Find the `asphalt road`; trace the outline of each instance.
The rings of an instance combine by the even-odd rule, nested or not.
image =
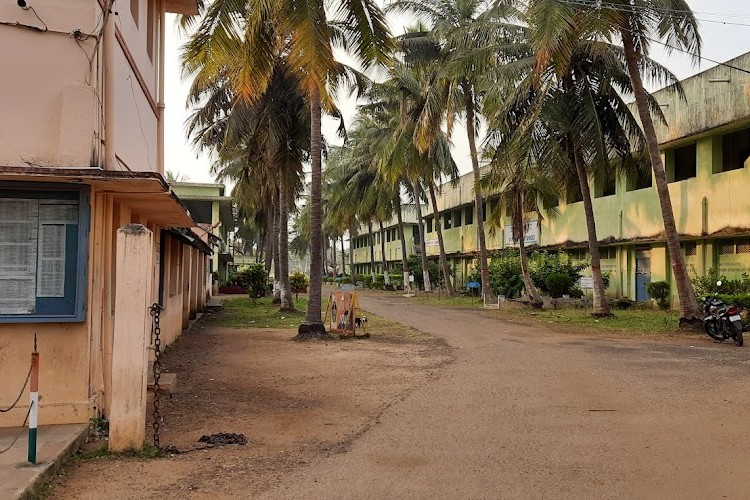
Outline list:
[[[563,334],[499,320],[487,313],[409,304],[406,299],[367,296],[362,305],[374,313],[444,338],[454,350],[456,361],[443,368],[440,376],[391,406],[347,451],[317,460],[281,478],[281,482],[264,496],[271,498],[617,498],[750,498],[750,385],[748,381],[750,349],[702,340],[608,340]]]

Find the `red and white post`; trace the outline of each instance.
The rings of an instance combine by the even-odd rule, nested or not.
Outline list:
[[[35,351],[37,346],[32,354],[32,362],[30,380],[30,404],[28,422],[29,427],[28,442],[28,462],[32,464],[36,464],[37,440],[38,410],[39,398],[38,392],[39,374],[39,353]]]

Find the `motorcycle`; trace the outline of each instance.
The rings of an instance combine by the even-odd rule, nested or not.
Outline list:
[[[740,311],[737,306],[725,304],[722,300],[715,296],[711,297],[704,297],[702,301],[705,316],[704,321],[704,330],[710,337],[719,342],[726,340],[731,338],[738,347],[742,346],[744,342],[743,335],[744,328],[741,321]],[[722,282],[718,281],[717,286],[721,286]]]

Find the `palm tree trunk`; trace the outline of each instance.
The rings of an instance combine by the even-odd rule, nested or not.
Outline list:
[[[322,170],[321,147],[322,143],[321,128],[321,103],[319,89],[312,89],[310,93],[311,121],[311,173],[310,196],[310,285],[307,311],[304,319],[298,331],[298,338],[302,339],[320,335],[326,336],[325,327],[322,320],[322,279],[323,275],[321,250],[322,246]]]
[[[636,51],[632,34],[628,29],[622,29],[621,33],[628,71],[632,85],[639,115],[642,125],[658,193],[671,265],[674,276],[680,304],[680,324],[686,326],[690,324],[697,325],[700,320],[700,310],[685,264],[679,240],[669,191],[656,133],[648,107],[646,94],[640,74],[639,63],[639,56]]]
[[[540,308],[542,306],[543,302],[539,293],[531,278],[528,266],[525,245],[525,238],[524,231],[521,229],[521,236],[519,239],[519,251],[522,276],[527,293],[531,299],[531,305],[536,308]]]
[[[273,235],[273,267],[274,271],[273,288],[273,295],[272,304],[281,304],[281,294],[280,277],[281,273],[279,264],[280,256],[279,248],[280,242],[280,217],[278,211],[274,214]]]
[[[349,255],[350,267],[351,283],[355,285],[355,278],[354,255],[354,241],[357,236],[357,230],[355,224],[351,224],[349,230],[350,237],[349,244]]]
[[[396,205],[396,210],[399,234],[401,243],[402,263],[403,282],[404,292],[411,292],[411,284],[409,280],[409,272],[407,258],[407,251],[402,214],[400,200]]]
[[[463,86],[465,98],[465,108],[467,132],[469,144],[473,175],[475,185],[474,189],[477,232],[477,239],[479,247],[479,260],[481,271],[481,277],[482,295],[486,296],[491,293],[487,253],[486,238],[484,227],[484,214],[482,197],[480,192],[477,188],[480,180],[480,173],[476,143],[476,133],[474,125],[475,116],[473,93],[470,84],[466,83]]]
[[[327,244],[327,239],[323,234],[322,239],[322,245],[321,250],[323,261],[323,272],[325,276],[328,276],[328,271],[329,267],[328,263]]]
[[[427,292],[431,291],[429,272],[427,264],[426,248],[424,224],[421,207],[420,195],[421,193],[419,186],[419,182],[414,182],[413,184],[415,200],[415,205],[417,214],[420,244],[422,269],[423,273],[424,289]]]
[[[338,264],[335,241],[337,239],[333,238],[332,241],[331,251],[332,259],[332,265],[334,276],[337,276],[338,272]]]
[[[454,288],[451,280],[450,271],[447,262],[443,237],[442,232],[441,213],[438,209],[436,195],[433,182],[430,182],[429,188],[431,200],[433,207],[434,222],[438,238],[440,257],[440,265],[443,273],[443,277],[449,294],[454,295]]]
[[[387,268],[387,262],[385,248],[385,235],[382,222],[379,222],[380,235],[381,245],[381,256],[384,278],[384,285],[390,285],[390,279],[389,274]]]
[[[600,255],[592,202],[588,179],[580,144],[576,142],[573,147],[574,162],[583,200],[588,237],[588,243],[591,256],[591,265],[594,285],[593,294],[593,308],[592,315],[596,317],[606,317],[611,316],[610,308],[605,293],[605,289],[602,278]]]
[[[344,242],[344,238],[343,233],[340,238],[341,259],[342,267],[342,275],[346,275],[345,255]]]
[[[283,181],[279,191],[279,249],[278,253],[279,259],[279,274],[278,278],[280,285],[280,311],[291,311],[295,310],[289,278],[288,216],[289,201]]]
[[[376,272],[375,267],[375,238],[372,229],[372,223],[368,221],[368,240],[370,251],[370,273],[372,282],[374,283],[375,279]]]
[[[267,275],[269,275],[272,268],[273,246],[273,226],[274,210],[268,210],[267,214],[264,241],[265,252],[264,259],[264,267]]]

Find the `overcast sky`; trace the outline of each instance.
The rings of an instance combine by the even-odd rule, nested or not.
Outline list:
[[[197,155],[186,139],[184,123],[190,111],[185,108],[185,100],[190,83],[181,78],[179,63],[179,47],[182,42],[176,29],[172,28],[166,35],[166,92],[165,152],[167,169],[181,174],[194,182],[212,182],[209,157]],[[725,61],[750,51],[750,3],[746,0],[687,0],[700,22],[703,41],[702,57],[719,61]],[[693,65],[688,56],[677,53],[668,54],[657,48],[652,56],[675,73],[681,80],[715,65],[705,60],[698,66]],[[468,158],[468,146],[464,132],[458,130],[453,134],[454,157],[462,174],[471,170]],[[349,126],[356,112],[356,103],[352,99],[338,102]],[[323,131],[329,141],[337,144],[341,142],[335,133],[336,125],[332,120],[325,120]],[[391,22],[394,33],[402,32],[404,26],[412,23],[408,17],[392,17]],[[168,26],[174,26],[174,16],[168,16]]]

